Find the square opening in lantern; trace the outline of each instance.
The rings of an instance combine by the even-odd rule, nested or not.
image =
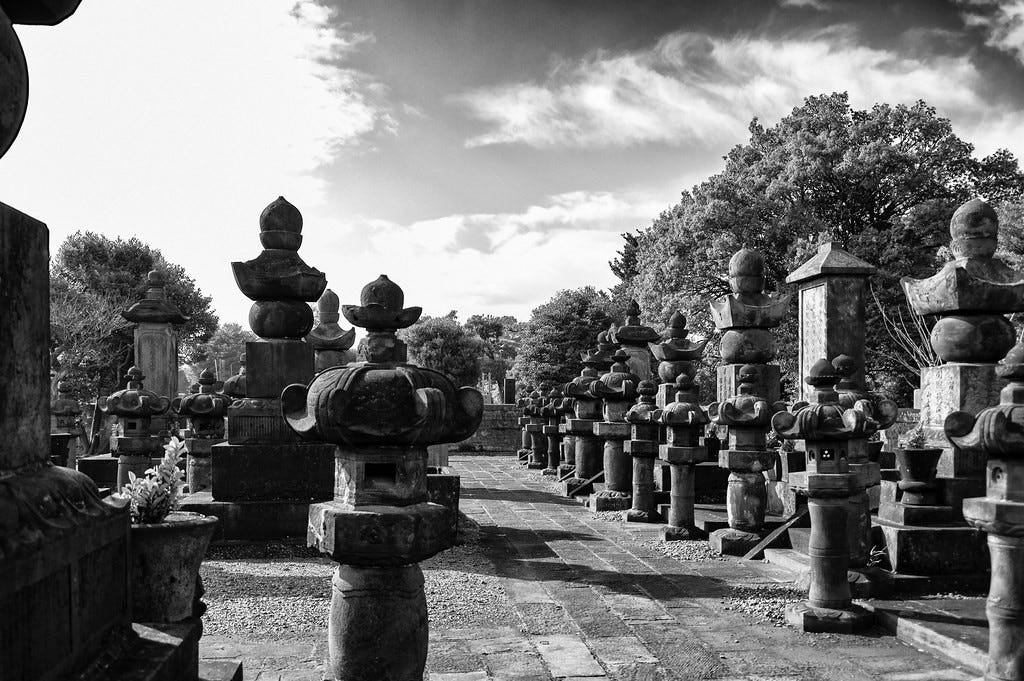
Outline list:
[[[364,481],[368,486],[377,487],[390,487],[396,485],[397,471],[397,466],[393,463],[368,463],[364,464]]]

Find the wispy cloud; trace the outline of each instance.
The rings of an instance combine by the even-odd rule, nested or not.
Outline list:
[[[1024,64],[1024,0],[960,0],[959,4],[963,5],[962,16],[967,26],[981,26],[985,32],[987,45],[1014,55],[1020,62]]]
[[[479,89],[460,95],[456,101],[488,128],[467,140],[467,145],[523,144],[539,148],[575,147],[604,148],[650,143],[715,145],[741,139],[752,116],[770,119],[782,115],[809,95],[846,89],[856,105],[867,106],[876,102],[913,102],[921,97],[947,114],[985,110],[988,117],[994,111],[976,95],[972,85],[983,80],[967,57],[943,55],[909,56],[860,44],[852,26],[838,26],[815,34],[785,40],[754,36],[715,37],[687,32],[669,33],[648,49],[617,53],[597,51],[576,62],[559,62],[542,81],[507,84]]]

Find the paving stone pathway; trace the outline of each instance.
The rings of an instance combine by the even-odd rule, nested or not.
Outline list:
[[[608,680],[665,681],[680,679],[821,680],[962,681],[974,675],[904,644],[879,630],[863,635],[806,634],[778,624],[778,592],[785,591],[769,568],[733,560],[679,560],[658,547],[657,527],[613,522],[555,494],[551,479],[519,467],[512,457],[452,456],[452,468],[462,476],[461,510],[480,526],[476,559],[426,564],[428,599],[459,599],[462,589],[443,579],[444,594],[431,593],[432,571],[461,572],[467,598],[477,598],[481,603],[460,603],[458,610],[469,614],[449,619],[432,611],[427,678],[431,681],[537,680]],[[201,642],[204,658],[243,657],[247,680],[313,681],[322,678],[326,632],[302,631],[254,640],[242,632],[217,629],[218,596],[215,580],[207,596],[214,625]]]

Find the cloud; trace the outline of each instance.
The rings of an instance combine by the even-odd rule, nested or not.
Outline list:
[[[665,207],[664,202],[643,194],[577,191],[552,196],[517,213],[459,214],[405,224],[373,219],[356,220],[308,234],[303,250],[309,253],[339,252],[327,273],[345,279],[336,290],[347,301],[359,293],[353,283],[370,281],[383,271],[405,288],[408,305],[430,300],[437,308],[426,313],[441,314],[458,307],[463,318],[478,311],[526,318],[531,308],[560,289],[577,287],[587,283],[602,288],[617,283],[606,263],[622,245],[620,233],[645,225]]]
[[[821,11],[827,10],[827,5],[821,0],[780,0],[779,5],[783,7],[808,8]]]
[[[667,33],[652,48],[616,53],[597,51],[575,62],[560,61],[542,81],[505,84],[466,92],[454,100],[488,128],[465,142],[469,147],[502,144],[522,144],[538,148],[609,148],[651,143],[721,145],[741,140],[752,117],[778,118],[809,95],[846,90],[856,106],[869,106],[877,101],[909,103],[923,98],[946,115],[962,114],[965,120],[992,119],[993,113],[1010,114],[980,100],[973,86],[984,80],[967,56],[909,56],[860,44],[854,28],[843,25],[805,36],[779,40],[755,36],[715,37],[688,32]]]
[[[1024,0],[960,0],[959,4],[963,6],[961,14],[966,25],[980,27],[985,31],[987,45],[1015,56],[1018,61],[1024,64]]]

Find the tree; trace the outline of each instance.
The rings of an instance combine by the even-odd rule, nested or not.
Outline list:
[[[180,329],[179,346],[180,361],[187,363],[202,359],[202,346],[217,328],[217,318],[211,307],[212,299],[201,291],[181,266],[167,261],[158,250],[136,238],[114,239],[89,231],[78,231],[68,237],[58,249],[51,263],[51,299],[63,291],[71,291],[83,301],[103,301],[104,316],[119,319],[121,312],[146,294],[146,273],[155,269],[165,274],[167,298],[175,303],[190,320]],[[126,325],[86,352],[98,360],[90,372],[90,379],[102,392],[120,384],[124,373],[134,360],[131,329]],[[73,316],[82,310],[66,306],[58,306],[55,317],[51,310],[51,327],[60,329],[74,326]]]
[[[206,368],[210,368],[217,376],[219,380],[223,380],[237,373],[240,367],[239,357],[245,350],[245,343],[259,340],[258,336],[238,323],[228,322],[219,326],[208,341],[201,346],[201,353],[205,358],[201,363]]]
[[[534,309],[522,332],[522,340],[512,369],[521,387],[564,384],[579,374],[582,367],[580,354],[594,347],[598,333],[608,329],[615,317],[612,301],[606,293],[589,286],[578,289],[559,291],[547,302]]]
[[[479,337],[465,329],[450,313],[444,317],[424,317],[408,328],[398,332],[399,337],[407,343],[411,361],[421,366],[439,371],[448,375],[460,386],[475,386],[480,378],[479,360],[483,354],[483,343]]]
[[[483,356],[480,360],[480,370],[482,375],[499,384],[507,376],[517,354],[518,340],[514,337],[521,325],[515,317],[476,314],[469,317],[464,325],[466,330],[477,335],[482,341]]]
[[[900,276],[928,276],[936,271],[938,249],[948,241],[948,221],[957,205],[979,194],[996,203],[1020,199],[1024,192],[1024,177],[1011,153],[1001,150],[979,161],[972,156],[974,146],[954,135],[950,122],[921,100],[913,106],[878,104],[868,110],[851,109],[846,93],[810,97],[773,127],[764,127],[756,118],[749,126],[750,140],[727,153],[724,170],[687,192],[637,237],[635,272],[620,284],[658,319],[679,307],[685,311],[695,332],[712,333],[707,302],[728,292],[727,263],[732,254],[744,245],[764,254],[769,288],[784,287],[784,276],[811,256],[821,241],[830,240],[879,267],[873,285],[883,309],[891,312],[904,304]],[[869,307],[867,330],[868,369],[891,394],[904,398],[917,380],[893,355],[899,351],[883,327],[879,310]],[[796,312],[780,330],[779,357],[784,369],[793,367],[796,356]],[[634,247],[627,238],[621,259]]]

